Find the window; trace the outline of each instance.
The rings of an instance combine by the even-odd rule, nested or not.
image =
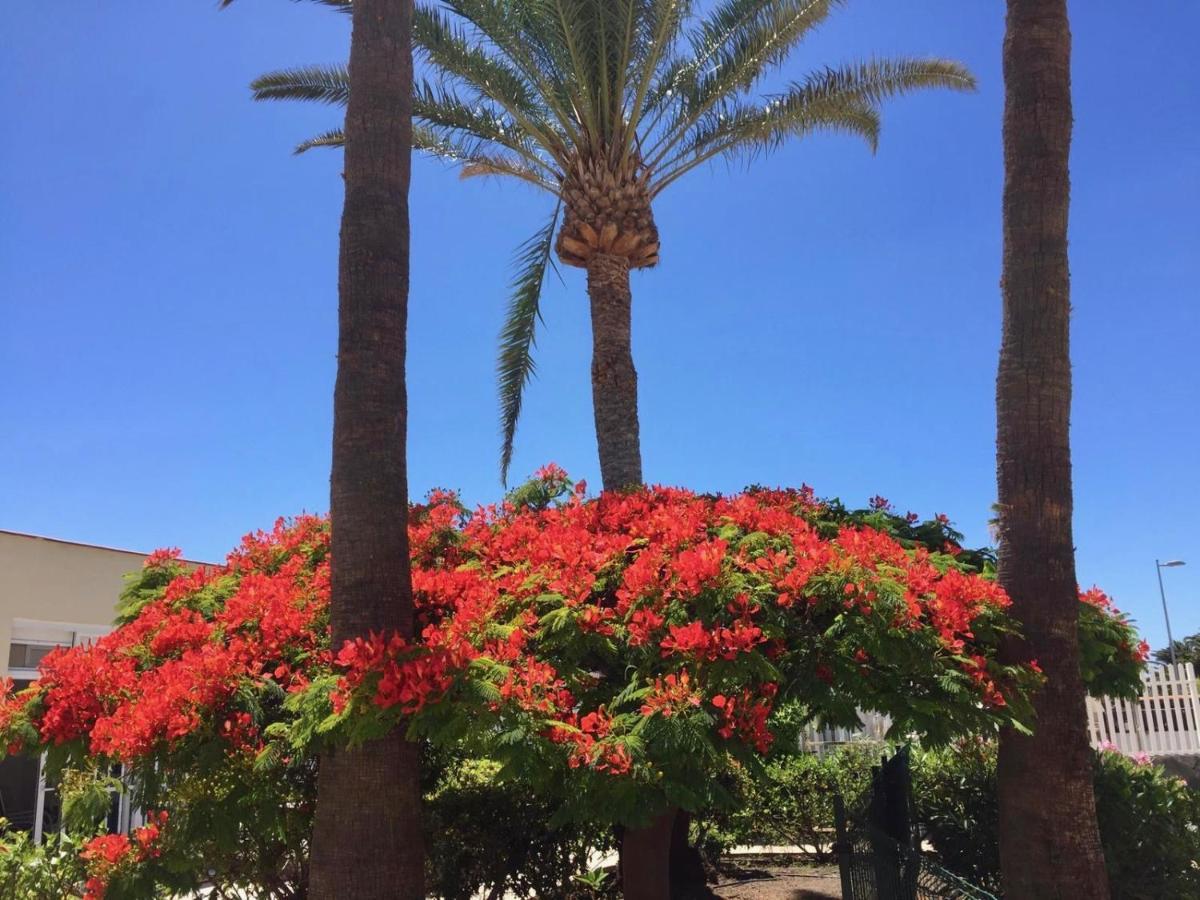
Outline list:
[[[28,641],[13,641],[10,645],[8,663],[8,669],[36,669],[41,661],[57,644]]]

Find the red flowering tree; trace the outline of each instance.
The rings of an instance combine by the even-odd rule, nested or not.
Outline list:
[[[44,660],[40,682],[0,703],[0,736],[10,750],[49,747],[56,765],[100,769],[119,761],[134,775],[140,805],[167,813],[129,843],[101,837],[88,848],[92,897],[149,897],[157,884],[187,890],[209,877],[221,885],[258,884],[278,898],[302,894],[317,752],[325,743],[362,741],[404,719],[413,735],[495,759],[508,776],[562,802],[563,816],[637,826],[673,807],[695,810],[726,801],[719,775],[735,762],[753,770],[787,721],[853,722],[858,708],[888,712],[898,734],[916,733],[929,741],[1029,724],[1025,690],[1037,680],[1036,665],[1004,666],[995,661],[997,644],[1012,628],[1007,599],[986,573],[987,555],[961,550],[947,522],[894,516],[884,503],[856,513],[816,501],[810,491],[752,490],[727,498],[658,487],[591,499],[553,466],[503,504],[468,514],[450,494],[437,493],[410,515],[413,581],[422,638],[412,643],[385,634],[329,652],[327,619],[329,527],[326,521],[306,516],[246,538],[222,568],[186,572],[171,553],[156,555],[126,593],[120,629],[90,647],[57,651]],[[1095,672],[1135,682],[1140,660],[1128,622],[1091,603],[1109,638]]]

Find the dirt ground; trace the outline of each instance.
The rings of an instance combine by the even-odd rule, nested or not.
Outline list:
[[[712,886],[714,893],[723,900],[838,900],[841,896],[837,867],[788,865],[769,862],[748,862],[724,870],[720,883]]]

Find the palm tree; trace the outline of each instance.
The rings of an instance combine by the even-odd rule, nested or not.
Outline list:
[[[631,352],[631,270],[652,267],[660,260],[660,240],[653,213],[654,199],[683,176],[717,157],[751,159],[818,130],[857,134],[875,148],[880,130],[879,105],[888,97],[921,88],[973,89],[974,79],[960,64],[940,59],[877,60],[821,70],[768,95],[760,92],[763,81],[843,0],[721,0],[701,15],[695,0],[446,0],[416,3],[413,40],[431,78],[417,84],[414,99],[414,147],[460,166],[463,176],[500,176],[518,179],[550,195],[554,212],[518,254],[519,271],[502,333],[498,368],[503,438],[501,469],[506,476],[525,385],[534,371],[532,355],[541,286],[555,251],[561,263],[586,269],[593,331],[592,383],[596,432],[604,487],[611,490],[642,482],[636,375]],[[344,68],[312,66],[274,72],[252,85],[258,99],[302,99],[343,104],[350,95]],[[302,143],[297,150],[341,145],[345,135],[335,130]],[[319,0],[347,8],[351,0]]]
[[[1035,699],[1037,726],[1033,737],[1007,732],[1001,736],[998,768],[1001,866],[1006,896],[1025,898],[1077,897],[1106,898],[1109,892],[1095,809],[1083,687],[1079,666],[1077,590],[1072,533],[1072,497],[1069,419],[1072,387],[1069,348],[1070,286],[1068,264],[1069,156],[1072,128],[1070,73],[1071,41],[1066,0],[1009,0],[1003,56],[1006,96],[1004,117],[1005,173],[1003,204],[1003,334],[997,386],[999,523],[999,577],[1028,636],[1022,644],[1008,649],[1016,658],[1038,658],[1048,679]]]
[[[406,420],[407,406],[405,371],[409,259],[408,191],[410,178],[412,77],[411,0],[358,0],[354,7],[349,68],[344,80],[355,87],[347,107],[345,129],[345,196],[340,241],[338,362],[334,401],[333,458],[331,481],[332,550],[331,621],[334,646],[371,632],[412,634],[412,596],[407,528]],[[333,749],[321,754],[307,896],[313,900],[353,897],[359,900],[419,900],[424,897],[418,748],[398,731],[351,749]]]

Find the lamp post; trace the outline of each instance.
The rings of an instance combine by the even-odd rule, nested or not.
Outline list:
[[[1168,611],[1162,577],[1162,568],[1169,567],[1179,567],[1185,565],[1185,561],[1179,560],[1169,560],[1163,563],[1156,559],[1156,567],[1167,633],[1172,669],[1177,665],[1175,644],[1172,637]]]

